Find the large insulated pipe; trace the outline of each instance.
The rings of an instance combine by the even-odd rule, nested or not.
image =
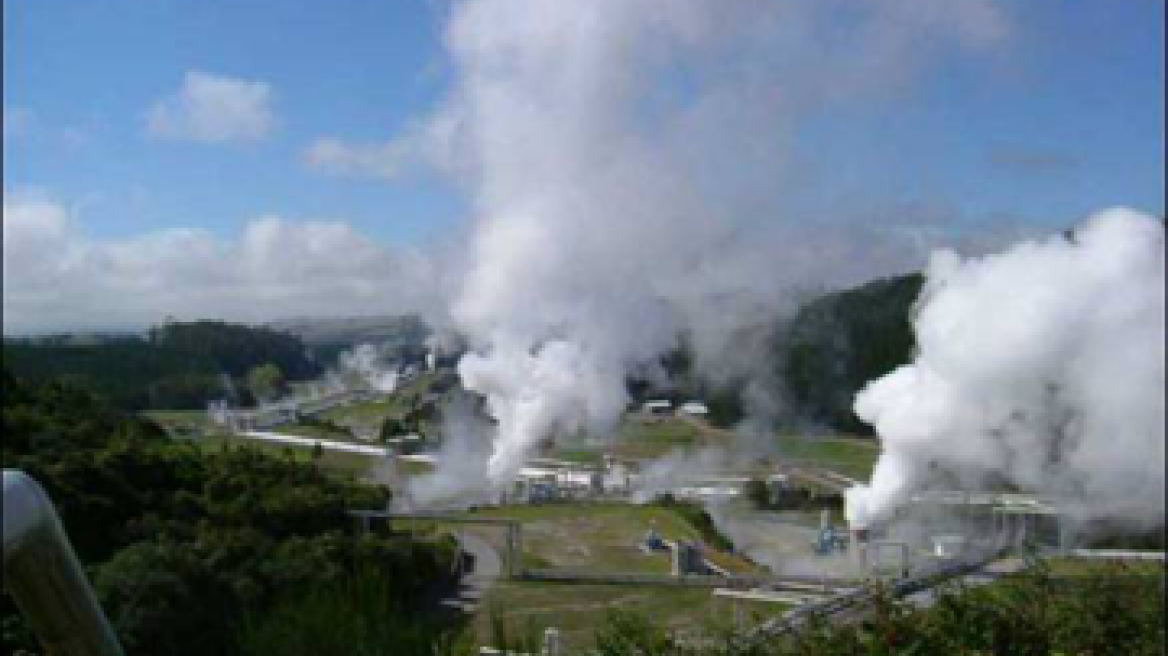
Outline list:
[[[3,551],[4,585],[31,626],[48,654],[55,656],[123,656],[123,651],[94,594],[49,498],[36,481],[21,471],[3,470]]]

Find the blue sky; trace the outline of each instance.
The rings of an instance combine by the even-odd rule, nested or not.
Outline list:
[[[388,247],[424,247],[453,233],[467,219],[470,203],[461,189],[432,169],[403,165],[391,175],[369,175],[369,163],[394,158],[371,150],[422,124],[444,98],[454,75],[443,51],[442,28],[451,6],[440,0],[190,0],[12,0],[4,3],[4,190],[7,197],[36,197],[52,203],[26,212],[26,225],[66,220],[87,239],[116,244],[177,229],[194,229],[219,240],[239,240],[257,218],[275,216],[288,223],[337,220],[352,229],[353,249],[365,240]],[[1010,18],[1010,35],[986,57],[947,56],[933,63],[906,89],[830,106],[800,120],[791,157],[790,206],[824,214],[918,207],[955,217],[972,229],[1004,220],[1039,230],[1060,229],[1106,206],[1125,205],[1161,216],[1164,211],[1164,136],[1163,3],[1157,0],[1001,3]],[[208,88],[236,114],[224,125],[197,126],[182,104],[197,80],[204,73]],[[313,165],[309,154],[327,138],[343,145],[341,158]]]
[[[314,139],[327,135],[359,141],[385,140],[432,103],[444,84],[438,42],[442,7],[424,2],[346,1],[342,12],[323,2],[195,2],[98,0],[70,1],[4,3],[4,107],[28,113],[26,134],[5,141],[5,188],[36,187],[87,204],[83,216],[92,235],[121,236],[178,224],[230,232],[251,216],[270,213],[299,217],[341,218],[385,240],[416,240],[461,215],[458,197],[429,178],[416,176],[398,183],[320,175],[304,165],[300,152]],[[144,127],[146,110],[160,97],[175,92],[190,69],[270,84],[277,125],[263,142],[219,146],[151,140]]]
[[[325,175],[305,165],[301,152],[324,135],[360,142],[386,141],[436,104],[448,80],[440,45],[444,4],[430,1],[321,1],[21,0],[4,3],[4,106],[21,114],[21,135],[5,140],[5,188],[39,188],[81,205],[86,228],[95,236],[123,236],[170,226],[196,226],[229,234],[257,214],[343,219],[376,238],[400,243],[422,240],[460,220],[466,209],[458,192],[433,175],[419,173],[392,180]],[[1120,2],[1016,3],[1016,33],[996,59],[957,63],[932,73],[911,98],[825,114],[806,127],[800,138],[816,154],[813,166],[835,185],[829,192],[944,203],[971,217],[1000,213],[1025,220],[1066,222],[1106,205],[1127,204],[1154,213],[1163,213],[1163,3],[1151,0]],[[210,145],[160,141],[146,135],[144,115],[153,102],[179,88],[184,73],[195,70],[270,84],[277,124],[262,142]]]

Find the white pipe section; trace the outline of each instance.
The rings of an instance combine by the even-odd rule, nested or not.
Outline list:
[[[123,651],[97,600],[71,545],[51,501],[37,482],[20,470],[3,470],[3,545],[4,585],[32,627],[46,652],[55,656],[123,656]]]

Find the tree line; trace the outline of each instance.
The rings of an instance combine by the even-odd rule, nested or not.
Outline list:
[[[77,343],[66,340],[5,340],[4,361],[16,373],[37,380],[63,379],[92,390],[122,409],[203,409],[209,399],[226,398],[243,406],[279,392],[286,381],[304,380],[322,374],[324,362],[346,346],[331,342],[308,347],[299,337],[279,330],[214,321],[172,322],[151,329],[145,337],[123,337]],[[909,314],[924,281],[918,273],[874,282],[811,300],[789,321],[759,328],[767,333],[759,338],[770,352],[773,391],[787,401],[786,421],[820,426],[846,433],[867,433],[870,429],[851,412],[852,397],[867,383],[910,361],[914,342]],[[666,390],[634,375],[628,382],[634,400],[658,395],[680,401],[695,397],[706,399],[714,423],[731,426],[743,417],[741,380],[713,387],[692,375],[692,359],[685,342],[660,360],[675,385]],[[413,338],[421,326],[396,342],[395,353],[403,362],[419,364],[425,360],[426,347]]]
[[[208,400],[226,398],[243,406],[255,403],[258,391],[282,385],[285,380],[303,380],[320,375],[324,369],[320,360],[298,337],[272,329],[216,321],[172,322],[150,329],[146,335],[77,343],[64,340],[4,340],[4,365],[20,376],[39,381],[61,380],[86,389],[121,409],[131,411],[150,409],[204,409]]]

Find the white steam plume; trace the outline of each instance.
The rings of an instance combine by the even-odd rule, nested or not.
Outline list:
[[[449,319],[471,349],[458,368],[466,388],[487,396],[489,412],[498,420],[487,478],[498,487],[513,477],[534,445],[558,432],[602,431],[616,422],[626,403],[625,372],[650,362],[675,345],[680,332],[694,336],[698,364],[718,362],[747,322],[773,315],[793,286],[812,280],[839,283],[842,270],[863,276],[891,261],[906,266],[905,250],[871,239],[859,250],[833,242],[832,232],[783,219],[782,186],[793,123],[800,114],[825,104],[899,94],[936,57],[939,44],[951,49],[992,47],[1009,30],[1002,14],[990,0],[956,0],[919,10],[919,3],[900,0],[862,2],[705,0],[671,3],[637,0],[615,2],[472,0],[454,5],[445,39],[455,72],[451,95],[424,131],[439,142],[432,153],[473,191],[478,218],[469,248],[467,274],[455,293]]]
[[[1071,235],[1022,243],[1000,254],[965,260],[949,252],[937,252],[931,261],[914,323],[919,352],[913,362],[870,384],[856,396],[855,412],[877,430],[884,448],[869,485],[848,490],[848,520],[861,526],[886,519],[911,492],[936,483],[940,474],[968,488],[992,482],[1008,482],[1025,489],[1053,496],[1077,520],[1120,520],[1140,529],[1163,523],[1165,411],[1165,295],[1164,227],[1159,220],[1124,209],[1113,209],[1094,216]]]
[[[397,385],[399,374],[399,365],[395,363],[385,362],[384,351],[373,344],[360,344],[339,354],[338,363],[341,372],[356,376],[367,386],[378,392],[385,393],[393,392]]]
[[[399,511],[410,512],[420,509],[458,509],[494,500],[494,493],[481,464],[490,454],[489,434],[492,428],[486,418],[474,407],[474,403],[464,395],[456,395],[450,399],[441,410],[443,443],[434,455],[435,469],[428,474],[410,478],[408,483],[393,500]]]

